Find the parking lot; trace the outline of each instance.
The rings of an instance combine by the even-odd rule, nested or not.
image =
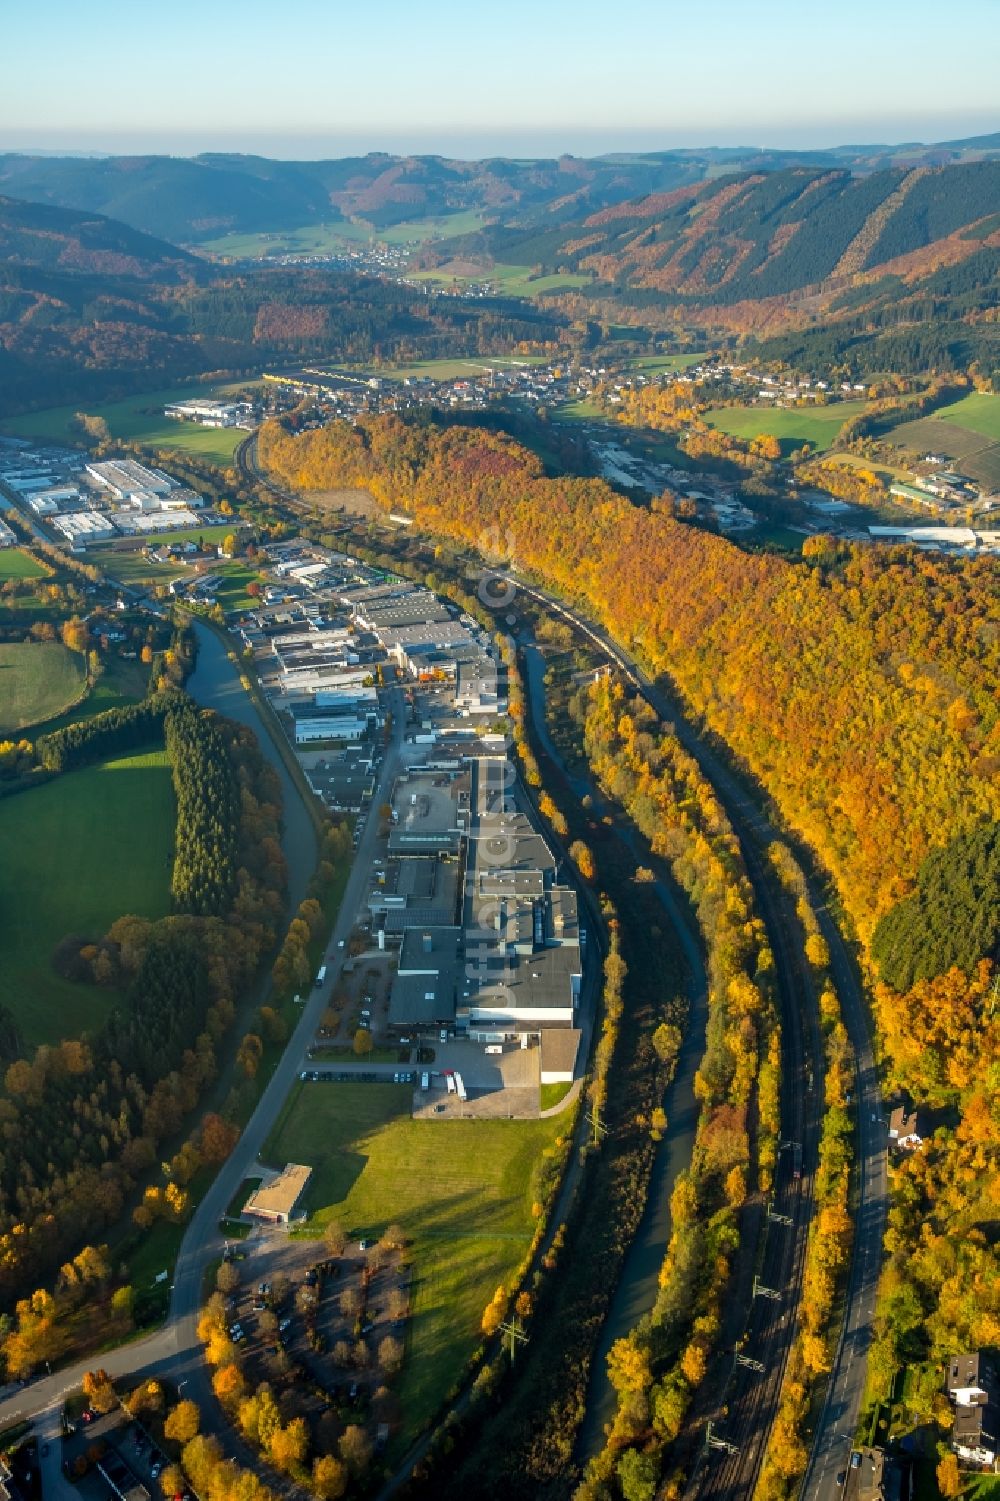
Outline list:
[[[243,1365],[251,1385],[265,1379],[281,1394],[289,1410],[314,1422],[369,1422],[376,1428],[396,1422],[396,1398],[385,1388],[399,1366],[384,1367],[386,1358],[402,1363],[408,1329],[411,1271],[403,1251],[385,1248],[374,1241],[348,1241],[341,1256],[330,1256],[320,1240],[290,1237],[285,1228],[257,1226],[248,1239],[230,1251],[241,1282],[227,1304],[231,1338],[240,1346]]]
[[[540,1052],[536,1045],[525,1049],[510,1044],[502,1054],[487,1054],[483,1045],[460,1038],[433,1044],[434,1062],[420,1063],[412,1061],[417,1055],[414,1049],[409,1063],[373,1064],[345,1059],[312,1059],[300,1075],[303,1082],[319,1086],[346,1083],[394,1084],[405,1083],[413,1085],[413,1117],[424,1119],[481,1118],[509,1118],[532,1119],[538,1117],[540,1100]],[[448,1088],[448,1077],[460,1073],[467,1093],[464,1101]],[[422,1087],[425,1076],[428,1088]]]

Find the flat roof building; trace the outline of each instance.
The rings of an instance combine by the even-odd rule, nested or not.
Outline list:
[[[86,465],[86,471],[101,487],[109,490],[118,498],[124,500],[134,493],[143,492],[165,495],[178,487],[177,482],[161,470],[143,465],[131,459],[124,458]]]
[[[244,1214],[272,1223],[287,1224],[294,1213],[295,1209],[311,1178],[312,1169],[304,1165],[288,1163],[282,1171],[262,1184],[258,1189],[251,1193],[244,1206]]]
[[[393,824],[389,834],[388,847],[390,855],[458,853],[464,835],[468,828],[468,785],[464,778],[456,779],[446,774],[413,773],[398,780],[393,790],[392,807]]]
[[[390,991],[388,1020],[390,1026],[401,1029],[417,1026],[438,1026],[453,1025],[456,1014],[456,999],[461,982],[464,963],[461,929],[456,926],[411,928],[404,934],[397,972]]]
[[[116,532],[110,518],[91,511],[82,511],[54,516],[52,525],[65,536],[74,550],[86,548],[90,544],[112,538]]]

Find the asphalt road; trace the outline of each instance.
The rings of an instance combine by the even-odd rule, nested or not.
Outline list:
[[[300,1069],[303,1058],[338,979],[354,919],[365,894],[377,837],[378,819],[367,819],[328,946],[335,959],[329,963],[324,985],[310,993],[293,1034],[240,1139],[197,1208],[184,1234],[175,1269],[168,1316],[161,1329],[98,1357],[93,1356],[35,1382],[0,1403],[0,1426],[53,1412],[68,1392],[78,1389],[86,1372],[100,1364],[112,1378],[127,1377],[134,1383],[153,1375],[186,1382],[185,1396],[197,1402],[204,1415],[216,1406],[209,1372],[202,1358],[196,1327],[202,1301],[204,1273],[211,1262],[221,1256],[223,1244],[218,1225],[244,1178],[253,1173],[258,1157]],[[373,802],[376,807],[395,777],[399,766],[405,716],[401,691],[395,688],[392,704],[393,737],[386,749]],[[252,1458],[225,1424],[218,1424],[223,1446],[239,1458]],[[46,1433],[52,1418],[43,1418]]]
[[[855,1052],[858,1129],[856,1143],[858,1161],[855,1235],[843,1328],[803,1487],[807,1500],[836,1491],[835,1474],[842,1467],[859,1417],[874,1311],[874,1302],[887,1209],[886,1136],[881,1120],[881,1095],[871,1047],[868,1013],[852,955],[827,907],[821,882],[811,873],[808,851],[795,849],[806,872],[809,896],[828,945],[844,1021]],[[760,795],[752,796],[700,734],[686,722],[677,705],[668,701],[622,648],[599,628],[555,597],[518,579],[518,587],[592,640],[661,714],[674,724],[680,740],[693,755],[716,790],[750,857],[754,839],[762,846],[777,836],[794,844],[762,811]],[[763,1452],[763,1437],[771,1431],[777,1399],[776,1393],[766,1412],[758,1409],[754,1419],[757,1431],[756,1454],[744,1457],[742,1483],[733,1476],[734,1492],[751,1493]],[[294,507],[298,499],[271,481],[258,465],[253,434],[236,451],[235,462],[247,478],[260,483]],[[795,1321],[782,1317],[787,1332],[779,1360],[782,1373]],[[821,1079],[820,1061],[815,1059],[814,1080]]]

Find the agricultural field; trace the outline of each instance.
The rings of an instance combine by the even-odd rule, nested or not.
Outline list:
[[[944,455],[986,490],[1000,490],[1000,396],[987,393],[975,393],[938,410],[935,414],[894,428],[887,436],[890,442],[920,455],[933,452]]]
[[[49,570],[28,553],[15,547],[0,550],[0,583],[10,580],[29,580],[44,577]]]
[[[299,228],[271,233],[229,234],[198,244],[196,251],[218,257],[256,259],[285,255],[336,255],[346,247],[377,242],[399,246],[471,233],[480,227],[483,218],[478,211],[468,210],[456,214],[430,217],[377,230],[366,223],[343,219],[327,224],[303,226]]]
[[[58,642],[0,643],[0,734],[11,735],[62,713],[78,700],[87,688],[84,658]]]
[[[0,801],[0,992],[15,1016],[27,1047],[97,1030],[119,998],[114,990],[63,980],[51,966],[52,949],[69,933],[99,937],[115,919],[127,913],[156,918],[168,912],[175,809],[171,772],[163,749],[119,758],[60,776],[41,786]]]
[[[73,420],[82,407],[90,415],[104,417],[112,437],[159,449],[190,455],[224,467],[231,465],[234,448],[247,435],[244,430],[236,428],[223,429],[205,428],[192,423],[173,420],[163,415],[163,406],[170,402],[199,397],[220,397],[237,390],[244,390],[248,383],[213,387],[198,385],[141,393],[121,401],[101,403],[79,403],[23,414],[0,423],[0,432],[23,437],[75,444],[82,442]]]
[[[575,289],[590,285],[593,277],[579,273],[556,273],[536,275],[530,267],[499,263],[489,268],[471,273],[451,274],[447,265],[428,270],[409,273],[410,280],[441,285],[465,287],[489,282],[496,284],[501,294],[525,298],[530,298],[552,292]]]
[[[992,442],[1000,442],[1000,395],[985,393],[973,393],[950,405],[939,409],[936,415],[942,421],[953,424],[970,432],[979,434]]]
[[[36,724],[33,729],[34,736],[52,732],[102,712],[137,702],[144,697],[148,687],[149,669],[138,660],[128,660],[118,656],[108,656],[104,670],[85,697],[79,704],[51,719]]]
[[[297,1085],[261,1157],[269,1164],[306,1163],[315,1169],[308,1192],[309,1230],[317,1232],[333,1218],[353,1237],[378,1236],[389,1223],[399,1223],[412,1241],[407,1255],[414,1265],[412,1324],[400,1391],[407,1427],[416,1429],[429,1419],[478,1341],[481,1316],[499,1283],[516,1268],[532,1240],[532,1168],[566,1126],[565,1118],[523,1122],[496,1120],[412,1121],[410,1114],[412,1090],[406,1085]]]
[[[777,438],[786,452],[807,443],[820,452],[830,447],[844,423],[864,410],[867,404],[862,400],[832,403],[828,406],[774,409],[758,407],[732,406],[709,410],[704,415],[705,422],[735,437],[747,440],[766,434]]]

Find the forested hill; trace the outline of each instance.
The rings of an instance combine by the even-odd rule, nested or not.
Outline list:
[[[621,203],[542,234],[496,229],[483,234],[481,245],[499,261],[592,273],[599,283],[649,294],[646,305],[670,304],[691,310],[732,308],[745,303],[764,304],[808,291],[840,292],[892,276],[899,286],[911,286],[932,270],[973,258],[984,249],[1000,246],[1000,161],[987,161],[941,167],[894,168],[859,177],[840,169],[796,167],[770,173],[752,171]]]
[[[754,147],[708,148],[613,154],[594,158],[505,159],[463,160],[438,156],[396,156],[376,152],[349,158],[294,162],[237,154],[207,154],[191,158],[157,156],[89,158],[8,154],[0,157],[0,193],[105,213],[145,231],[179,243],[193,244],[231,232],[273,232],[351,218],[378,229],[413,220],[472,212],[499,224],[559,223],[579,219],[605,206],[704,182],[722,172],[772,173],[793,166],[867,174],[896,166],[934,165],[1000,156],[1000,136],[930,145],[849,146],[827,150],[779,150]]]
[[[96,273],[169,282],[204,273],[203,263],[182,249],[98,214],[0,196],[0,272],[17,266],[52,271]]]
[[[526,340],[547,342],[557,336],[560,315],[523,304],[499,306],[431,298],[394,282],[316,267],[262,267],[234,270],[213,265],[117,222],[88,213],[0,198],[0,416],[37,406],[121,396],[202,371],[248,372],[273,359],[292,361],[319,357],[369,361],[378,353],[404,358],[506,351]]]
[[[498,525],[516,563],[583,602],[620,641],[640,648],[652,669],[669,669],[694,711],[751,766],[790,822],[824,857],[859,932],[867,939],[876,920],[911,888],[927,851],[980,821],[1000,817],[1000,713],[994,692],[1000,652],[995,581],[990,562],[913,558],[869,548],[832,547],[810,538],[819,566],[748,554],[730,542],[677,522],[660,506],[642,510],[598,480],[543,477],[538,459],[508,437],[476,429],[441,428],[385,417],[292,434],[277,424],[266,424],[259,435],[260,460],[285,483],[301,489],[365,486],[386,506],[403,506],[425,529],[475,544],[489,526]]]

